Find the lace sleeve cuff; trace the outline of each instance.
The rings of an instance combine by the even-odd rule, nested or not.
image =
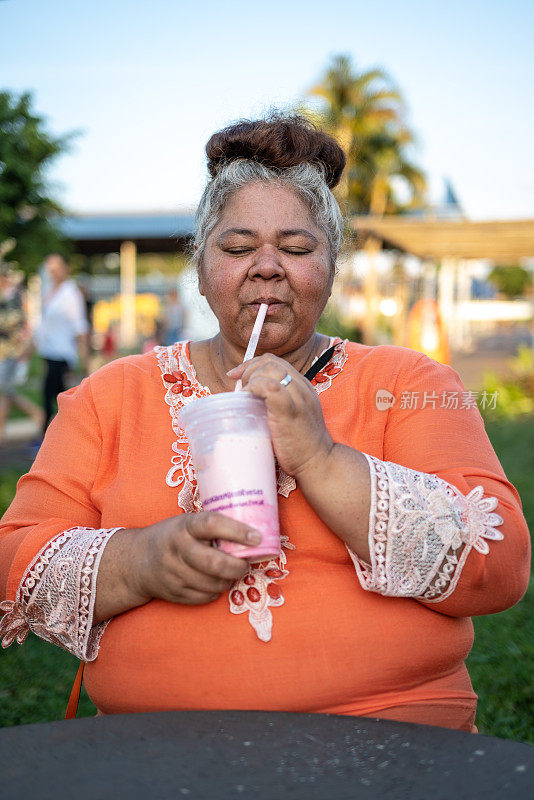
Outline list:
[[[122,528],[104,529],[92,529],[77,527],[63,532],[48,542],[35,557],[25,573],[18,588],[15,601],[0,602],[0,610],[6,613],[0,623],[0,636],[4,649],[16,639],[20,645],[24,642],[30,630],[39,637],[68,651],[83,661],[96,660],[100,641],[109,620],[92,627],[98,569],[104,548],[113,534]]]
[[[503,519],[492,511],[497,507],[497,498],[483,496],[483,486],[477,486],[464,497],[457,488],[434,475],[420,472],[364,454],[369,462],[371,478],[371,506],[369,524],[369,541],[371,564],[364,563],[349,549],[360,583],[364,589],[385,595],[423,599],[428,602],[441,602],[454,591],[471,548],[486,555],[490,550],[485,539],[502,540],[504,536],[494,527],[503,524]]]

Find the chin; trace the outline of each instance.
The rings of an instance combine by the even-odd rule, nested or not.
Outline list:
[[[260,355],[266,351],[278,356],[282,356],[286,353],[294,351],[303,345],[307,342],[310,336],[296,337],[294,332],[282,331],[272,331],[260,337],[257,349],[256,354]]]

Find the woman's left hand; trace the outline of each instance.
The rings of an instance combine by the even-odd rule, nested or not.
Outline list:
[[[284,360],[270,353],[266,353],[241,364],[227,373],[233,380],[241,379],[244,389],[266,401],[267,417],[276,458],[284,471],[297,479],[315,463],[319,463],[328,456],[334,444],[325,424],[319,399],[311,383]],[[292,380],[286,385],[280,384],[287,374]]]

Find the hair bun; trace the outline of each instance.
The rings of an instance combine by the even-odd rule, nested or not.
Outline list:
[[[298,115],[286,116],[273,115],[269,118],[251,121],[243,120],[211,135],[205,149],[208,159],[208,168],[211,178],[215,177],[222,165],[236,159],[247,159],[256,161],[268,167],[281,170],[306,162],[323,167],[327,185],[331,190],[338,184],[346,162],[345,153],[333,137],[317,129],[310,121]]]

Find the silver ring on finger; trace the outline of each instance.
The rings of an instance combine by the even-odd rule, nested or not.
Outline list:
[[[286,387],[292,381],[292,377],[288,372],[279,382],[282,386]]]

